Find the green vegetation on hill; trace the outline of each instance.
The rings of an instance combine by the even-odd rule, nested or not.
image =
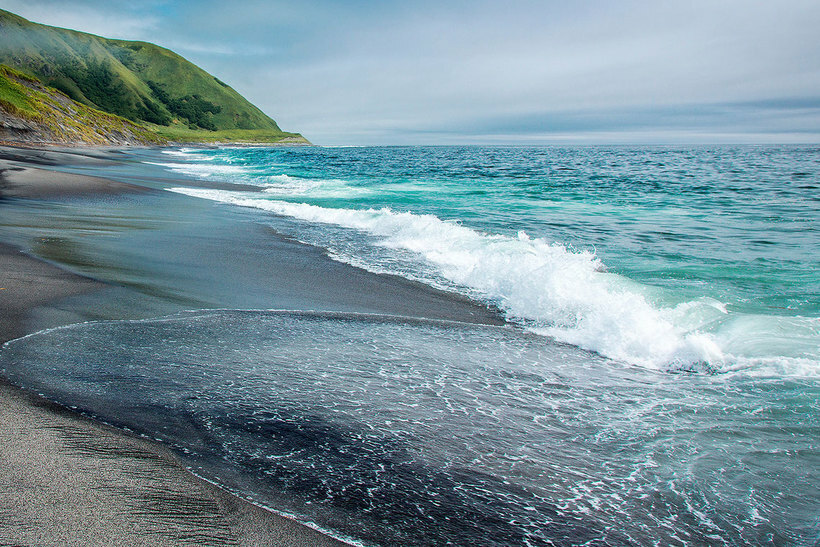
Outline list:
[[[38,115],[38,108],[23,83],[35,83],[36,79],[5,66],[0,65],[0,106],[10,114],[28,118],[33,117]]]
[[[164,138],[143,126],[118,116],[95,109],[71,99],[56,89],[46,87],[35,78],[0,64],[0,140],[23,142],[75,143],[88,144],[157,144],[165,142]]]
[[[281,131],[276,123],[229,86],[172,51],[150,43],[109,39],[81,32],[33,23],[8,11],[0,10],[0,63],[36,77],[48,86],[58,89],[79,103],[140,123],[148,123],[153,130],[198,141],[236,140],[229,136],[238,131],[266,135],[270,142],[285,139],[307,143],[300,135]]]
[[[179,126],[161,126],[146,124],[146,126],[155,132],[158,136],[171,142],[223,143],[240,143],[257,144],[272,143],[294,145],[305,145],[310,143],[299,134],[260,129],[242,129],[211,131],[197,130]]]

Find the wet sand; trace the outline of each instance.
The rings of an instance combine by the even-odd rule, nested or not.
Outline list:
[[[174,455],[160,446],[84,418],[3,382],[0,388],[0,545],[158,545],[344,545],[313,530],[242,500],[186,471]]]
[[[92,279],[71,273],[29,256],[16,247],[0,243],[0,344],[29,332],[27,325],[28,313],[31,309],[57,299],[101,289],[106,285]]]
[[[96,166],[114,163],[118,157],[117,153],[103,149],[91,149],[88,154],[67,151],[59,149],[45,150],[5,147],[0,146],[0,200],[7,198],[30,198],[34,199],[99,194],[118,194],[124,192],[138,192],[146,190],[138,186],[114,181],[101,177],[59,172],[41,168],[45,166],[75,165]]]
[[[241,499],[188,472],[176,456],[163,447],[76,414],[0,379],[0,545],[344,545],[332,538]],[[23,253],[20,249],[0,242],[0,343],[32,332],[31,311],[77,295],[95,293],[110,285],[67,271]],[[89,154],[2,148],[0,154],[0,211],[5,200],[139,192],[144,189],[102,178],[48,171],[32,165],[59,165],[61,161],[84,163],[109,162],[105,151],[89,150]]]
[[[116,164],[123,154],[107,149],[40,150],[0,147],[0,209],[26,220],[33,214],[51,214],[52,205],[91,196],[102,197],[106,208],[118,200],[151,198],[135,208],[165,203],[174,221],[156,217],[154,222],[182,226],[174,231],[145,230],[141,219],[123,229],[121,217],[113,220],[125,243],[115,249],[125,249],[134,256],[111,256],[111,249],[72,247],[70,238],[23,244],[55,264],[25,254],[16,246],[0,243],[0,343],[51,326],[86,320],[150,317],[192,308],[243,308],[312,309],[393,314],[485,323],[503,322],[496,311],[401,278],[373,274],[329,259],[321,250],[287,239],[252,221],[224,223],[221,230],[204,230],[194,219],[247,213],[211,213],[211,204],[108,178],[106,167]],[[343,545],[335,540],[235,496],[187,472],[181,459],[161,446],[91,420],[0,380],[0,545],[203,545]],[[103,177],[50,170],[65,166],[79,166],[83,172],[102,173]],[[175,207],[186,204],[194,210],[187,218]],[[56,221],[48,229],[59,234],[63,226]],[[64,270],[59,264],[90,274],[86,276]],[[113,229],[103,220],[95,229]],[[127,181],[139,181],[132,171]]]

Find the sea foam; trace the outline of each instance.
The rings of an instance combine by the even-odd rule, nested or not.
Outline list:
[[[364,195],[369,192],[363,188],[352,187],[342,180],[330,179],[320,180],[290,176],[286,174],[270,174],[248,166],[229,164],[215,164],[213,158],[204,157],[184,149],[179,151],[171,150],[163,152],[185,159],[194,157],[207,163],[151,162],[147,163],[164,167],[172,172],[202,180],[236,183],[261,187],[264,193],[285,196],[302,195],[314,197],[329,198],[356,195]]]
[[[332,208],[258,197],[245,193],[179,187],[171,191],[216,201],[260,209],[304,221],[351,229],[368,237],[367,244],[414,255],[419,265],[417,272],[396,271],[387,264],[336,251],[334,257],[377,272],[391,272],[434,284],[437,277],[444,278],[463,293],[499,306],[508,318],[537,333],[628,363],[665,370],[753,370],[758,374],[776,373],[817,374],[817,321],[790,318],[802,326],[793,344],[782,350],[778,359],[754,349],[754,340],[742,340],[730,333],[738,330],[738,317],[729,313],[723,304],[710,298],[668,303],[657,297],[657,290],[608,271],[594,253],[570,249],[561,244],[529,236],[523,231],[514,236],[483,233],[439,217],[391,210]],[[776,318],[748,318],[744,321],[766,331]]]
[[[157,165],[168,169],[173,172],[197,178],[210,179],[215,177],[221,180],[229,180],[233,182],[241,177],[244,183],[244,177],[250,174],[249,170],[240,166],[230,165],[205,164],[195,163],[156,162],[146,162],[152,165]]]

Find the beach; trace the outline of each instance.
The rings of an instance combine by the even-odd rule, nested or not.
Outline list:
[[[159,544],[422,544],[541,545],[685,543],[806,544],[815,537],[817,488],[817,330],[814,208],[817,150],[798,147],[204,147],[0,149],[0,229],[3,416],[1,491],[8,500],[0,543]]]
[[[497,324],[503,322],[498,313],[465,299],[393,276],[378,275],[331,260],[319,250],[273,233],[257,225],[241,225],[238,234],[215,234],[209,238],[196,229],[153,243],[167,246],[170,267],[186,272],[152,284],[151,265],[140,263],[131,271],[83,261],[82,252],[47,236],[55,230],[48,225],[58,217],[62,206],[90,201],[107,210],[120,201],[158,192],[138,182],[152,178],[140,164],[121,167],[122,152],[108,148],[32,148],[0,147],[0,202],[8,227],[38,226],[46,237],[29,236],[0,243],[0,343],[46,328],[92,320],[148,318],[187,309],[233,307],[298,309],[307,306],[342,312],[376,313]],[[338,545],[343,543],[240,498],[192,474],[172,451],[133,433],[101,423],[2,380],[0,495],[4,499],[0,522],[0,543],[21,544],[144,545],[233,544],[246,545]],[[139,218],[119,227],[132,236],[141,229]],[[225,239],[234,237],[258,243],[243,249]],[[89,219],[87,230],[105,230],[105,220]],[[101,269],[101,278],[75,273],[93,266]],[[243,231],[262,232],[267,236],[263,245]],[[242,280],[245,292],[235,284]]]
[[[454,5],[292,3],[256,3],[241,10],[220,2],[121,2],[31,0],[0,9],[0,547],[67,545],[285,545],[545,547],[695,545],[820,547],[820,116],[817,41],[820,4],[636,3],[614,10],[554,3]]]
[[[197,478],[165,447],[95,421],[3,381],[0,387],[0,545],[340,545],[344,544],[248,502],[207,481]],[[24,200],[104,195],[112,199],[120,193],[145,191],[138,187],[103,178],[50,171],[48,167],[64,164],[94,165],[110,163],[111,154],[93,149],[66,150],[6,148],[0,150],[0,209],[7,205],[9,199]],[[30,323],[32,310],[57,307],[68,297],[100,291],[109,285],[84,276],[78,275],[31,256],[12,245],[0,244],[0,343],[22,336],[39,327]],[[82,310],[74,310],[70,319],[83,319]]]

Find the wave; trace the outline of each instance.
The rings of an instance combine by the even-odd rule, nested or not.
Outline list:
[[[326,179],[320,180],[307,178],[293,177],[286,174],[267,174],[261,169],[229,164],[162,162],[145,162],[149,164],[164,167],[175,173],[192,177],[201,180],[236,183],[259,186],[264,193],[269,194],[287,196],[300,195],[323,198],[348,197],[352,195],[364,195],[370,193],[366,189],[349,186],[345,181],[336,179]],[[169,154],[187,158],[194,156],[198,159],[212,159],[207,157],[187,151],[168,150],[163,152]]]
[[[178,149],[165,149],[160,152],[163,154],[179,157],[190,158],[195,158],[198,160],[208,160],[213,159],[201,154],[198,149],[182,147]]]
[[[229,180],[235,182],[239,180],[246,181],[246,177],[252,172],[249,169],[233,165],[223,165],[192,163],[158,162],[146,162],[150,164],[164,167],[175,173],[181,174],[203,179]]]
[[[766,375],[817,375],[819,368],[820,319],[752,316],[730,313],[722,303],[710,298],[674,302],[669,295],[608,271],[595,253],[573,249],[519,232],[516,236],[483,233],[439,217],[383,209],[344,209],[255,197],[237,192],[173,187],[174,192],[240,206],[251,207],[312,223],[341,227],[368,236],[370,244],[403,253],[411,253],[418,264],[418,270],[410,275],[388,263],[337,252],[335,258],[375,271],[394,273],[433,284],[440,276],[464,293],[499,306],[510,320],[521,324],[530,330],[611,358],[642,366],[671,371],[727,371]],[[776,356],[757,342],[766,337],[782,339],[782,330],[790,332],[790,341],[781,343]]]
[[[270,175],[266,177],[266,182],[262,183],[263,192],[270,194],[286,195],[305,194],[322,186],[319,181],[295,178],[285,174],[279,175]]]
[[[338,179],[315,179],[294,177],[284,174],[278,175],[267,175],[258,179],[264,193],[285,196],[308,196],[316,198],[341,198],[360,197],[370,193],[366,188],[350,186],[346,181]]]

